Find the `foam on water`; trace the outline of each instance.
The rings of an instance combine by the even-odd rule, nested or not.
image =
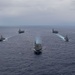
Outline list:
[[[4,41],[8,41],[7,40],[16,36],[18,35],[14,35],[12,36],[6,37]]]
[[[64,41],[65,41],[65,37],[59,34],[55,34]]]

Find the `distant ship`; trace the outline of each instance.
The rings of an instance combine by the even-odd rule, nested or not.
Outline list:
[[[59,32],[57,31],[53,29],[52,28],[52,33],[58,34],[57,33]]]
[[[69,39],[67,35],[64,37],[64,38],[66,42],[69,42]]]
[[[0,41],[1,42],[5,40],[5,39],[1,34]]]
[[[25,32],[24,31],[20,29],[19,29],[18,33],[20,34]]]
[[[41,54],[42,52],[42,45],[40,43],[36,43],[35,41],[34,48],[34,53],[37,54]]]

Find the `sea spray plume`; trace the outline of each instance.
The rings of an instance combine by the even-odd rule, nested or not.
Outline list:
[[[42,42],[40,37],[36,37],[35,42],[37,44],[41,44]]]

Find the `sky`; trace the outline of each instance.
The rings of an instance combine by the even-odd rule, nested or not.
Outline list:
[[[68,25],[75,24],[75,0],[0,0],[0,26],[2,25],[7,26],[7,25],[11,26],[14,25],[12,26],[23,25]]]

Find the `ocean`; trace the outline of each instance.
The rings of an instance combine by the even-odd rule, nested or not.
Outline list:
[[[58,26],[54,27],[46,26],[29,26],[31,27],[0,27],[0,35],[1,35],[6,38],[3,42],[0,42],[0,75],[75,75],[75,27],[71,27],[65,26],[67,27],[63,26],[64,27]],[[42,54],[38,55],[34,54],[33,48],[34,50],[34,45],[36,37],[40,37],[42,42]],[[59,33],[57,34],[53,34],[51,31],[52,28],[54,28],[54,29],[59,31]],[[18,34],[18,32],[19,28],[22,28],[20,29],[25,30],[25,33],[21,34]],[[64,37],[67,35],[69,39],[69,42],[65,42],[64,39]]]

